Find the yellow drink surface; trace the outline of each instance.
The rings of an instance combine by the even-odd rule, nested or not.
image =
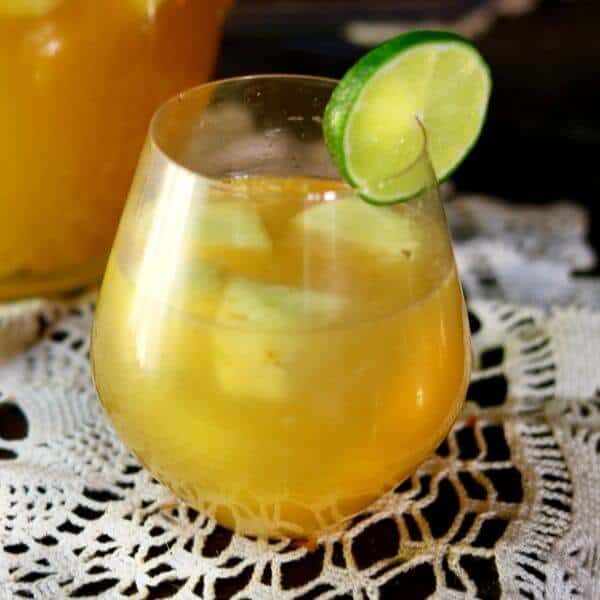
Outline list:
[[[462,406],[469,372],[468,336],[461,290],[445,228],[409,206],[369,208],[368,216],[390,215],[390,232],[405,231],[402,242],[385,252],[385,232],[376,240],[352,230],[339,212],[344,206],[361,211],[364,203],[352,197],[313,207],[300,199],[307,192],[336,188],[340,184],[308,179],[281,180],[253,178],[238,182],[234,188],[247,194],[239,201],[260,217],[262,236],[254,229],[252,250],[215,243],[216,230],[187,229],[171,274],[144,266],[152,226],[117,243],[106,273],[95,324],[93,351],[95,381],[104,406],[122,438],[152,472],[189,504],[214,515],[222,524],[250,534],[308,537],[356,513],[413,472],[444,438]],[[298,314],[291,316],[277,312],[279,293],[293,297]],[[225,190],[208,198],[206,205],[232,201]],[[198,265],[208,264],[215,269],[199,280]],[[137,251],[135,239],[144,239],[144,250]]]

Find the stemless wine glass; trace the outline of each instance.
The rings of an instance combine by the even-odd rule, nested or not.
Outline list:
[[[383,186],[398,178],[421,191],[396,206],[371,206],[340,181],[322,139],[321,117],[336,82],[300,76],[258,76],[210,83],[175,97],[155,115],[105,275],[93,331],[93,368],[98,394],[119,435],[150,471],[187,503],[214,516],[221,523],[246,535],[311,537],[357,513],[410,474],[443,440],[463,404],[469,371],[469,343],[464,304],[442,206],[422,133],[418,144],[404,149],[407,168],[381,181]]]

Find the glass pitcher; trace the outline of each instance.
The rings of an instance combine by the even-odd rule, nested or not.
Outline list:
[[[0,197],[0,299],[55,293],[89,283],[102,272],[152,112],[159,104],[176,93],[208,78],[214,65],[221,24],[228,0],[0,0]]]

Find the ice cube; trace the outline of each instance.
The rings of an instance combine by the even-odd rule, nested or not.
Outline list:
[[[275,402],[283,402],[290,395],[295,377],[303,367],[303,361],[315,359],[315,347],[310,345],[311,336],[297,331],[302,328],[330,323],[338,317],[345,303],[343,299],[330,293],[297,289],[285,286],[238,278],[231,281],[225,288],[222,301],[217,311],[214,338],[215,364],[217,377],[223,390],[227,393],[240,398],[253,398]]]
[[[324,202],[305,210],[293,219],[293,226],[308,232],[326,236],[327,240],[339,240],[356,245],[365,251],[376,253],[380,256],[391,258],[411,258],[421,242],[418,227],[406,209],[393,209],[389,207],[372,206],[356,198],[347,198],[330,202]]]
[[[197,214],[193,217],[192,234],[195,243],[204,248],[217,247],[225,247],[244,250],[269,251],[272,245],[269,235],[258,213],[252,208],[241,202],[225,201],[209,201],[199,206]]]

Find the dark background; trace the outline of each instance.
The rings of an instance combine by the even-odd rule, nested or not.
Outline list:
[[[453,179],[459,191],[494,194],[515,203],[547,203],[562,200],[576,201],[589,208],[592,219],[589,239],[600,252],[600,171],[597,161],[600,156],[600,0],[542,0],[533,11],[519,16],[499,17],[486,32],[476,36],[476,43],[491,67],[494,80],[494,90],[487,122],[479,143]],[[381,21],[429,19],[451,21],[468,11],[479,8],[488,0],[297,0],[239,0],[227,21],[223,45],[216,77],[269,72],[287,72],[339,77],[368,49],[350,44],[343,37],[344,24],[355,19]]]

